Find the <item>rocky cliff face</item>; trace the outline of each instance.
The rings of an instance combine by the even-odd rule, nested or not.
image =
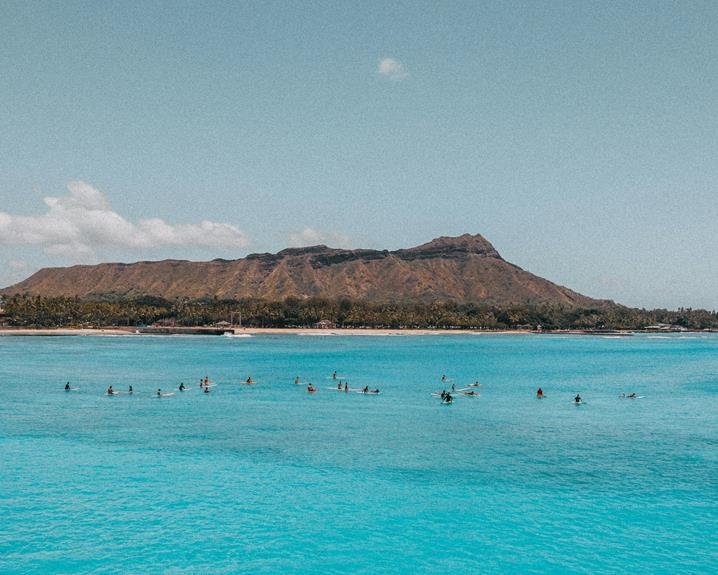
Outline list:
[[[595,305],[599,302],[527,272],[503,259],[492,245],[483,236],[466,234],[458,237],[442,237],[417,247],[393,251],[335,249],[324,246],[286,249],[274,254],[252,254],[243,259],[196,262],[172,260],[128,264],[118,263],[43,269],[24,281],[0,291],[4,295],[22,293],[34,295],[95,297],[104,296],[130,297],[148,295],[169,298],[186,297],[190,298],[213,297],[233,299],[251,297],[280,300],[290,297],[346,298],[373,301],[431,301],[482,302],[497,305],[516,303],[553,303],[578,306]]]

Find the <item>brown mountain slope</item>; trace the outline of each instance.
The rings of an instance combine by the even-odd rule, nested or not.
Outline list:
[[[322,246],[284,250],[276,254],[252,254],[243,259],[196,262],[172,260],[127,264],[117,263],[42,269],[24,281],[0,291],[3,295],[24,294],[51,296],[113,296],[126,297],[150,295],[171,299],[179,297],[198,298],[209,296],[224,298],[262,297],[271,300],[281,300],[291,296],[302,298],[315,296],[375,301],[421,301],[444,300],[460,302],[483,302],[498,305],[514,303],[554,303],[579,306],[594,305],[599,302],[527,272],[503,259],[483,236],[466,234],[458,237],[442,237],[417,247],[392,251],[334,249]]]

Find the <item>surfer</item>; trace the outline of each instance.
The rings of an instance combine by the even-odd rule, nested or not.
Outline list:
[[[447,381],[447,378],[445,374],[442,374],[442,375],[441,379],[442,383]]]
[[[295,385],[299,385],[300,384],[300,380],[299,376],[296,376],[294,382]]]
[[[634,392],[626,396],[628,398],[636,398],[637,396],[638,395]]]
[[[186,390],[185,389],[185,387],[183,382],[182,381],[179,387],[179,390],[182,391]]]
[[[71,383],[67,382],[64,388],[66,392],[71,390],[70,384]]]
[[[332,375],[333,380],[336,380],[337,378],[337,373],[335,370]]]
[[[368,384],[367,387],[366,385],[364,389],[363,387],[362,393],[366,394],[367,392],[368,394],[369,390]]]
[[[114,395],[115,393],[113,389],[112,385],[110,385],[107,390],[107,395]]]
[[[204,393],[210,393],[210,390],[209,386],[205,386],[204,389]]]
[[[307,391],[310,392],[315,392],[316,390],[310,382],[307,387]]]
[[[338,384],[337,388],[338,390],[342,390],[343,388],[343,383],[340,381]]]
[[[162,393],[161,394],[161,390],[162,389],[158,388],[156,393],[157,397],[161,397]]]
[[[582,403],[582,397],[581,399],[580,394],[577,394],[574,399],[574,401],[577,405],[578,404]]]
[[[128,388],[128,393],[131,394],[133,393],[133,386],[130,384]]]
[[[536,393],[537,398],[543,398],[544,396],[544,395],[543,391],[541,387],[539,387]]]
[[[441,401],[444,403],[451,403],[453,400],[453,398],[450,393],[447,392],[444,396],[443,400]]]
[[[452,392],[455,392],[456,391],[455,384],[452,384],[451,389]]]
[[[249,376],[246,381],[245,383],[248,384],[253,384],[254,382],[251,377],[252,376]]]

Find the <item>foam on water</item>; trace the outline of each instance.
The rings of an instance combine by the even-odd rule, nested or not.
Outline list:
[[[718,478],[718,337],[651,339],[641,336],[627,338],[516,336],[331,337],[326,338],[262,335],[238,343],[224,337],[105,337],[0,338],[0,444],[3,460],[0,476],[0,572],[5,573],[546,573],[709,573],[716,565]],[[460,397],[445,407],[430,392],[442,389],[443,372],[460,388],[478,379],[483,383],[478,398]],[[381,396],[334,393],[318,385],[337,369],[353,388],[381,388]],[[206,374],[218,384],[210,394],[200,393],[197,381]],[[192,390],[156,401],[153,391],[175,392],[181,380]],[[110,397],[102,394],[109,384],[122,391],[132,384],[135,394]],[[588,402],[581,409],[569,404],[576,391]],[[636,402],[618,398],[621,392],[647,396]],[[68,379],[79,391],[66,394],[62,388]],[[305,392],[309,380],[320,388],[316,395]],[[533,395],[540,385],[548,397],[539,401]],[[250,373],[258,385],[238,385]]]

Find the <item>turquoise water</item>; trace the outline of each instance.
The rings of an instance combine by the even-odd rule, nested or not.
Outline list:
[[[718,562],[718,337],[705,335],[617,338],[542,336],[317,337],[293,335],[244,337],[0,337],[0,573],[715,573]],[[459,386],[480,379],[480,398],[460,398],[444,407],[429,392],[442,389],[442,372]],[[334,369],[354,387],[381,387],[379,397],[330,391]],[[168,392],[184,380],[192,390],[159,400],[151,395],[159,387]],[[136,393],[111,397],[102,394],[109,384],[123,390],[131,382]],[[218,384],[210,394],[199,393],[198,381],[206,374]],[[296,375],[320,388],[315,395],[292,383]],[[634,391],[646,397],[635,400],[619,399],[621,393]],[[570,402],[577,391],[587,402],[579,408]],[[255,387],[237,384],[250,375],[259,382]],[[539,402],[533,394],[540,385],[548,396]],[[80,391],[63,392],[67,379]]]

